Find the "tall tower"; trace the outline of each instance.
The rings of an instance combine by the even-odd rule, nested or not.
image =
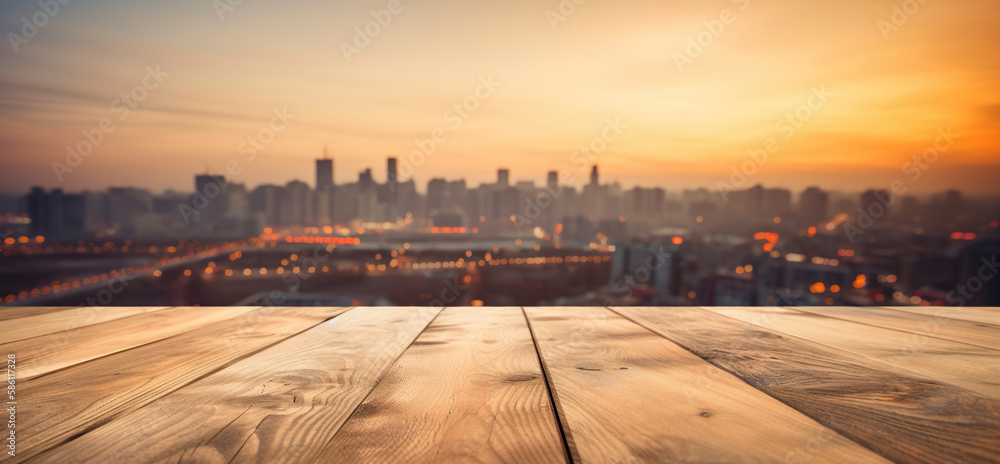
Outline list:
[[[387,157],[387,181],[390,186],[396,185],[398,181],[397,175],[397,159],[394,157]]]
[[[593,165],[590,177],[590,181],[591,185],[599,185],[598,167],[595,163],[595,165]]]
[[[558,171],[549,171],[547,175],[547,187],[554,187],[558,186]]]
[[[497,181],[498,185],[506,187],[509,186],[509,169],[499,169],[498,174]]]
[[[333,160],[328,158],[326,147],[324,147],[324,158],[316,160],[316,190],[328,190],[334,186],[333,175]]]

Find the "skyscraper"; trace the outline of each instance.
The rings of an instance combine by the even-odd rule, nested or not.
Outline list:
[[[595,165],[593,165],[590,177],[590,184],[595,186],[599,184],[598,167],[595,163]]]
[[[363,191],[367,191],[374,188],[375,184],[371,168],[367,168],[363,171],[359,172],[358,184],[358,188]]]
[[[42,187],[34,187],[27,198],[29,213],[31,220],[30,230],[32,234],[58,238],[74,237],[83,232],[85,219],[84,195],[64,193],[61,189],[55,189],[48,193]]]
[[[498,185],[506,187],[509,186],[509,169],[499,169],[498,172],[498,182],[497,180]]]
[[[333,160],[326,157],[325,150],[324,153],[324,158],[316,160],[316,190],[328,190],[334,186],[333,175]]]
[[[387,160],[387,183],[391,186],[395,185],[398,181],[397,174],[397,159],[394,157],[388,157]]]
[[[799,214],[800,220],[803,226],[815,226],[828,219],[829,194],[816,187],[808,187],[801,195],[799,202]]]
[[[197,210],[201,211],[199,219],[207,222],[213,224],[221,219],[228,207],[227,204],[224,188],[227,184],[225,176],[205,174],[195,176],[195,195],[192,199],[191,205]]]
[[[547,174],[547,181],[546,185],[551,188],[557,187],[559,183],[558,180],[559,176],[558,171],[549,171]]]

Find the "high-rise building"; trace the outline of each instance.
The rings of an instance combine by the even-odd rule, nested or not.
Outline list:
[[[85,207],[83,195],[77,194],[68,194],[59,189],[55,189],[48,193],[42,187],[34,187],[27,198],[29,213],[31,220],[30,230],[32,234],[58,238],[68,238],[75,237],[83,232],[85,219]]]
[[[590,184],[595,186],[600,184],[599,183],[598,167],[595,163],[595,165],[593,165],[592,170],[590,176]]]
[[[196,175],[195,180],[195,196],[192,200],[191,204],[195,209],[201,211],[197,219],[211,223],[220,220],[228,207],[224,193],[224,188],[227,184],[226,177],[219,175]]]
[[[359,189],[363,191],[367,191],[371,189],[375,186],[375,182],[373,176],[371,168],[367,168],[363,171],[359,172],[358,185]]]
[[[780,188],[769,188],[763,190],[761,200],[761,213],[765,215],[764,220],[766,220],[784,215],[791,211],[792,194],[789,190]]]
[[[448,193],[447,189],[448,183],[446,179],[440,178],[436,178],[429,181],[427,188],[426,204],[428,214],[432,214],[444,210],[445,202]]]
[[[509,169],[498,169],[498,179],[497,181],[498,185],[504,187],[509,186]]]
[[[312,214],[315,210],[312,204],[312,195],[308,185],[301,181],[295,180],[287,183],[284,189],[284,194],[281,199],[279,213],[283,224],[290,225],[310,225],[313,219]]]
[[[549,171],[547,174],[547,181],[546,186],[552,189],[556,188],[559,184],[559,179],[558,181],[559,176],[558,171]]]
[[[282,219],[279,214],[284,193],[283,186],[269,185],[260,185],[251,192],[249,200],[250,211],[259,214],[261,220],[264,224],[271,225],[278,225]]]
[[[829,195],[824,191],[816,187],[809,187],[801,194],[798,207],[801,225],[806,227],[811,226],[815,226],[820,223],[829,219],[828,217]]]
[[[388,157],[387,160],[387,182],[390,186],[394,185],[398,182],[397,171],[397,159],[394,157]]]
[[[890,192],[886,190],[873,190],[866,190],[861,196],[860,203],[861,213],[866,214],[872,219],[877,221],[886,217],[890,208],[895,201],[894,195]]]
[[[333,160],[325,157],[321,159],[316,160],[316,190],[328,190],[334,186],[333,173]]]
[[[203,175],[196,175],[195,180],[195,188],[197,192],[210,197],[217,196],[216,189],[220,190],[226,184],[226,180],[224,176],[216,175],[210,175],[207,174]]]
[[[385,219],[391,219],[396,217],[397,211],[395,210],[399,202],[399,195],[397,189],[398,184],[397,161],[396,157],[387,157],[387,179],[386,186],[382,189],[384,200],[389,208],[387,212],[389,216]]]

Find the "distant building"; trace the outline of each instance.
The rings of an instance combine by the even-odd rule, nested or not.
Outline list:
[[[830,219],[828,216],[829,200],[829,195],[824,191],[816,187],[809,187],[801,194],[798,206],[798,213],[801,225],[804,227],[815,226]]]
[[[784,216],[791,212],[792,195],[790,191],[786,189],[777,188],[763,189],[760,213],[764,215],[764,220],[771,219],[778,217]]]
[[[859,225],[868,223],[877,224],[884,223],[889,216],[891,210],[891,206],[896,202],[893,194],[886,190],[867,190],[861,195],[859,209],[857,213]]]
[[[358,186],[361,191],[370,191],[376,185],[373,177],[371,168],[367,168],[363,171],[359,172],[358,182]]]
[[[680,253],[677,246],[666,244],[637,242],[618,245],[612,256],[610,278],[613,291],[617,294],[626,293],[646,287],[655,291],[655,295],[649,304],[664,305],[677,304],[681,296],[681,262]]]
[[[228,208],[224,193],[224,188],[227,182],[224,176],[218,175],[206,175],[195,175],[195,195],[190,204],[200,213],[194,217],[197,221],[205,223],[214,223],[220,220]]]
[[[432,215],[445,210],[445,204],[446,200],[449,195],[448,188],[448,180],[441,178],[436,178],[429,181],[427,188],[427,212]]]
[[[283,188],[279,186],[267,184],[256,187],[250,194],[249,203],[250,211],[260,216],[264,224],[272,226],[280,224],[280,219],[278,213],[279,203],[283,195]]]
[[[391,185],[395,185],[398,181],[397,164],[397,159],[393,157],[389,157],[387,160],[387,183]]]
[[[509,175],[509,169],[498,169],[497,184],[502,187],[510,186]]]
[[[665,210],[666,196],[666,191],[661,188],[648,188],[636,187],[625,192],[624,205],[624,213],[628,216],[630,220],[635,219],[652,220],[663,214]]]
[[[323,159],[316,160],[316,190],[328,190],[334,188],[333,169],[334,160],[325,158]]]
[[[85,215],[85,204],[83,194],[66,194],[60,189],[55,189],[48,193],[42,187],[34,187],[28,195],[28,208],[31,221],[30,230],[32,234],[55,238],[70,238],[79,235],[84,231]]]
[[[299,226],[312,224],[313,219],[310,213],[315,210],[312,206],[312,199],[311,191],[308,185],[304,182],[295,180],[286,184],[280,203],[279,214],[281,224]]]

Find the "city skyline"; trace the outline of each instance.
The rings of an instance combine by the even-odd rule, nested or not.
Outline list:
[[[779,146],[748,182],[800,190],[814,184],[829,190],[884,188],[905,175],[906,162],[934,146],[941,130],[958,136],[908,190],[925,194],[959,186],[969,194],[999,192],[994,180],[1000,173],[1000,90],[994,85],[1000,72],[999,21],[987,1],[922,4],[904,11],[891,1],[804,5],[788,0],[761,2],[741,1],[663,5],[647,1],[629,9],[589,2],[568,10],[558,1],[473,6],[447,3],[400,3],[387,14],[388,3],[334,4],[300,1],[291,7],[249,3],[219,10],[214,4],[167,5],[145,2],[67,3],[50,16],[35,3],[4,4],[0,30],[10,39],[0,54],[1,186],[6,191],[24,191],[32,185],[78,190],[137,183],[156,190],[187,188],[191,171],[223,171],[232,159],[243,159],[240,146],[271,124],[277,111],[291,116],[252,162],[243,163],[240,181],[252,185],[300,177],[325,144],[338,161],[337,184],[392,154],[403,160],[439,128],[445,133],[413,173],[421,183],[436,176],[484,182],[497,164],[510,168],[514,179],[538,179],[547,169],[573,170],[573,152],[601,137],[609,119],[628,126],[592,160],[625,185],[715,186],[748,160],[747,153],[775,139]],[[66,147],[84,142],[107,118],[111,128],[88,156],[59,181],[51,163],[66,162]],[[357,35],[376,20],[367,44]],[[27,27],[39,13],[45,26]]]
[[[223,172],[188,172],[188,187],[156,189],[122,183],[111,184],[107,187],[75,190],[64,189],[60,186],[33,185],[24,191],[0,190],[0,194],[18,196],[26,194],[33,188],[40,187],[46,190],[60,189],[68,193],[99,192],[117,188],[145,190],[157,195],[176,194],[187,194],[199,191],[199,187],[191,183],[191,178],[219,178],[222,184],[244,185],[248,190],[266,186],[285,186],[291,184],[302,183],[312,190],[322,190],[326,188],[357,184],[362,177],[371,176],[371,181],[378,185],[390,185],[390,169],[376,170],[371,165],[354,173],[342,173],[336,167],[336,158],[326,155],[312,160],[312,172],[283,180],[272,180],[254,184],[242,182],[237,178],[232,179]],[[572,173],[550,169],[541,171],[539,175],[529,178],[511,175],[510,169],[501,166],[478,173],[472,178],[485,178],[480,182],[473,182],[464,177],[431,176],[426,179],[398,178],[398,183],[414,182],[414,192],[427,195],[429,184],[440,179],[449,182],[464,182],[470,188],[494,185],[501,183],[514,187],[523,183],[530,183],[536,188],[543,189],[555,179],[561,187],[580,189],[594,183],[598,164],[588,164],[585,169],[577,169]],[[757,187],[790,191],[799,194],[818,189],[830,195],[855,196],[867,191],[878,190],[890,190],[889,186],[868,186],[856,190],[829,188],[820,183],[809,184],[799,189],[753,181],[753,176],[748,176],[745,182],[738,184],[727,182],[725,186],[693,186],[686,188],[672,188],[668,185],[646,184],[626,184],[615,178],[610,178],[601,168],[599,177],[603,180],[600,184],[607,186],[618,185],[623,192],[636,188],[643,189],[663,189],[668,197],[678,197],[685,193],[704,192],[715,200],[724,203],[729,192],[743,191]],[[991,198],[999,196],[1000,192],[976,193],[953,187],[947,187],[941,190],[922,192],[905,192],[910,196],[924,199],[951,191],[957,191],[975,197]],[[399,162],[397,157],[386,157],[383,161],[389,163]],[[577,175],[575,171],[585,172],[585,175]],[[348,181],[337,181],[344,178]]]

